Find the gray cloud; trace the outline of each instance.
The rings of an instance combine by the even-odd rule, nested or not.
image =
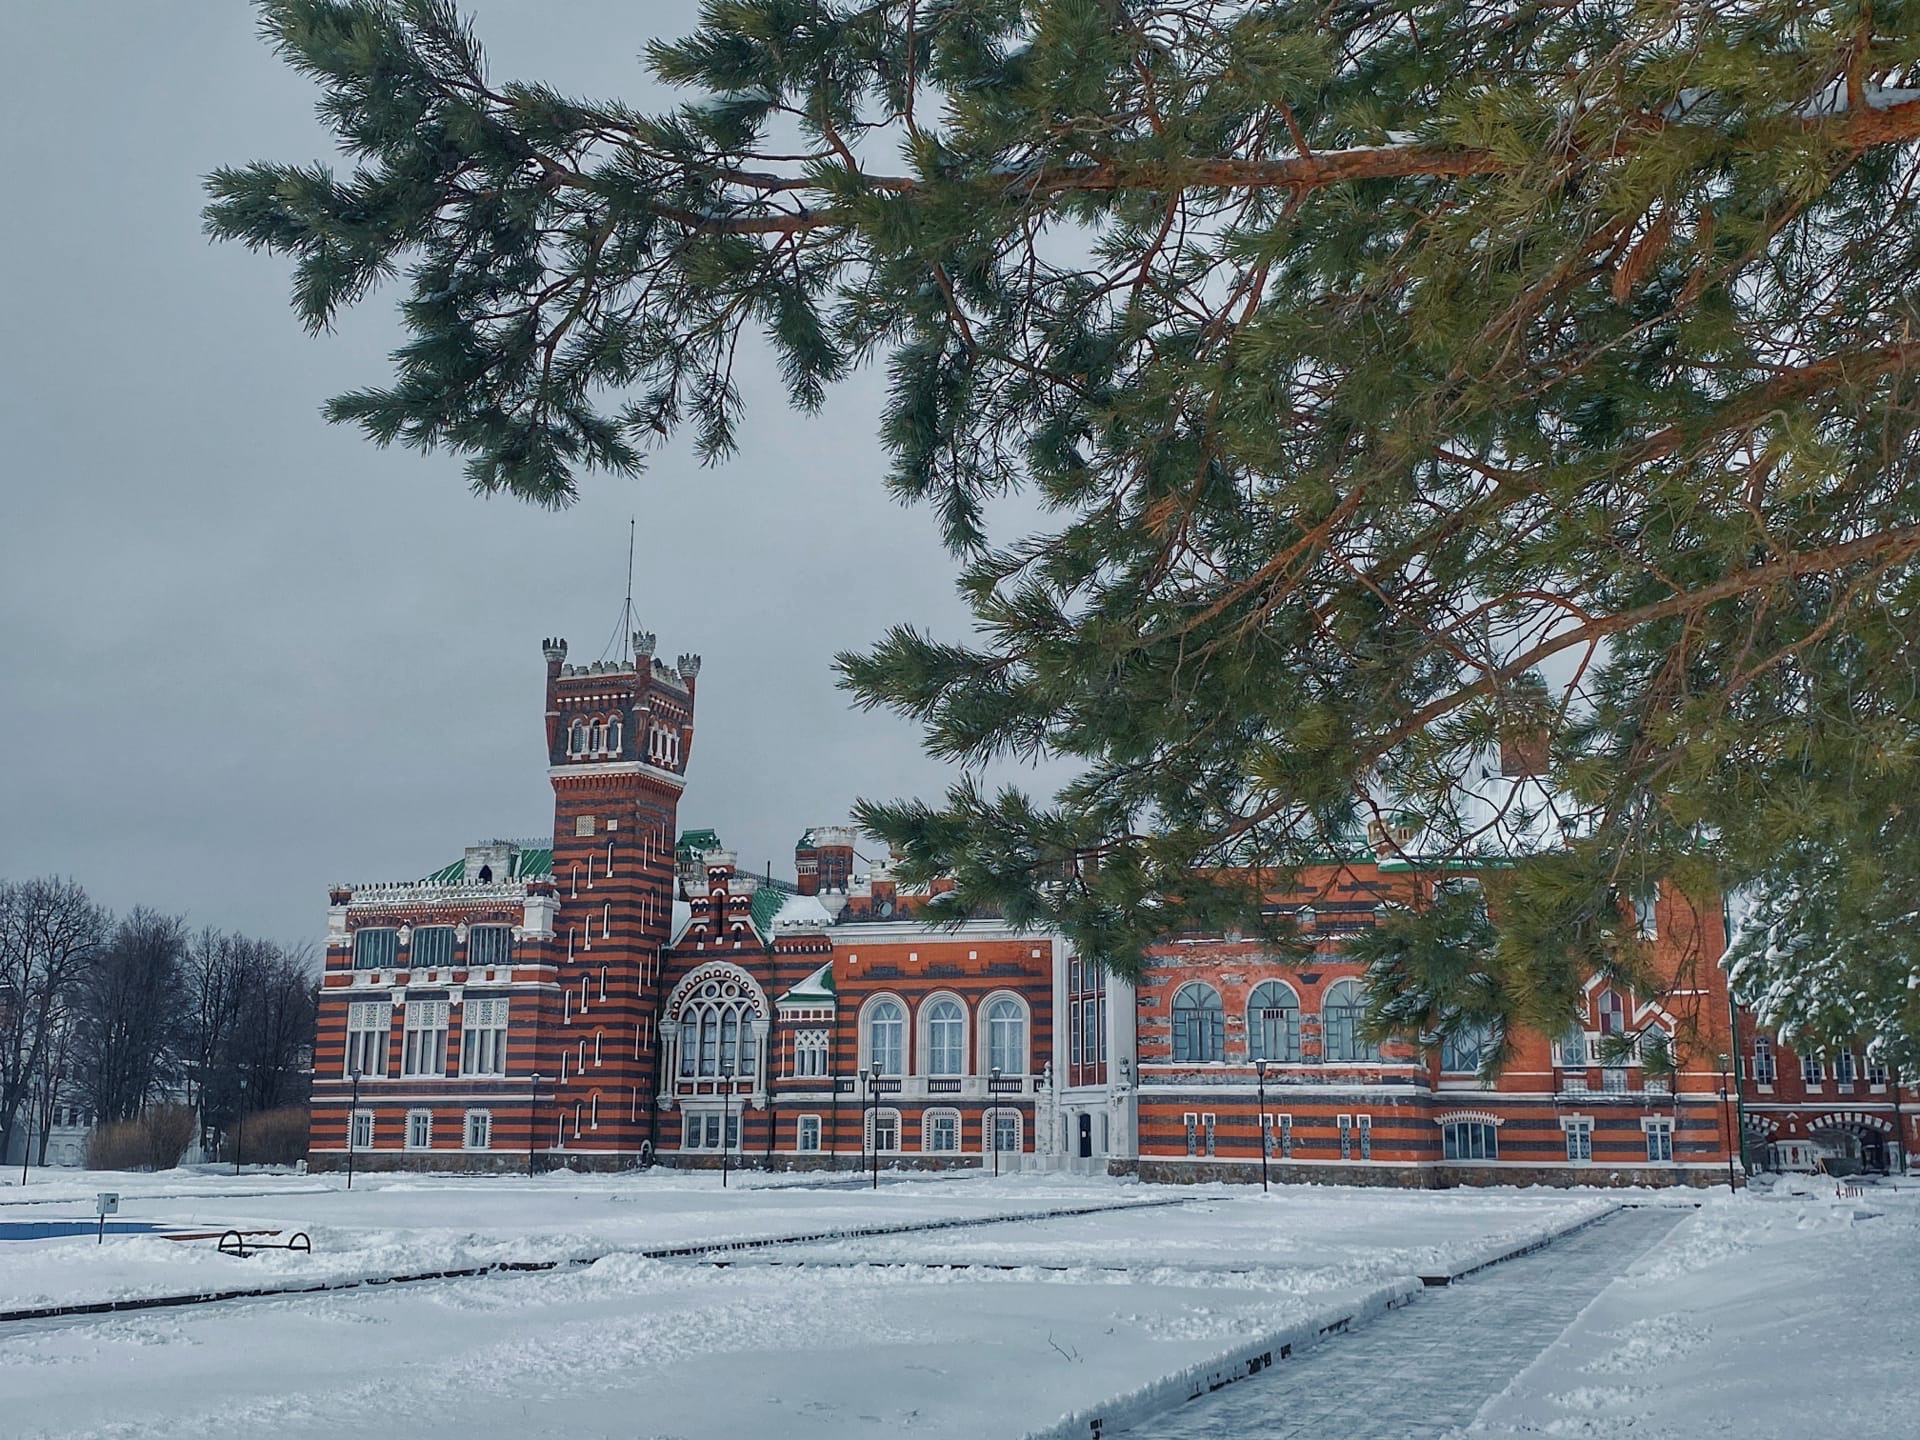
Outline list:
[[[740,456],[708,471],[678,447],[637,483],[602,479],[564,515],[468,496],[456,460],[380,451],[317,416],[325,397],[380,375],[396,331],[379,301],[318,341],[303,336],[288,309],[283,265],[201,237],[199,178],[214,165],[256,158],[307,160],[329,153],[308,86],[259,43],[243,4],[89,2],[7,6],[0,18],[0,172],[12,203],[0,210],[0,334],[0,875],[70,872],[110,905],[155,904],[209,922],[293,939],[317,932],[328,881],[420,875],[481,836],[543,833],[551,824],[541,741],[541,636],[567,634],[576,659],[597,657],[618,619],[629,515],[640,523],[636,607],[667,653],[704,652],[697,739],[682,822],[716,826],[749,862],[785,868],[802,827],[843,817],[853,795],[930,792],[949,780],[902,721],[850,713],[827,668],[833,651],[866,643],[895,618],[957,634],[966,622],[929,517],[899,509],[883,494],[875,425],[880,381],[859,376],[815,419],[789,414],[760,370]],[[535,75],[577,92],[654,100],[636,56],[650,33],[681,34],[695,10],[690,2],[490,3],[472,6],[496,76]]]

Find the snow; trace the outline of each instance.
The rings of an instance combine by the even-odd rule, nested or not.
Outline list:
[[[25,1191],[0,1189],[0,1219],[86,1214],[95,1188],[119,1188],[122,1217],[209,1228],[264,1225],[308,1230],[315,1255],[265,1254],[244,1262],[151,1236],[0,1244],[0,1285],[8,1304],[442,1266],[467,1259],[601,1255],[580,1268],[0,1326],[0,1411],[9,1437],[385,1434],[401,1416],[407,1435],[725,1437],[773,1430],[796,1439],[908,1430],[929,1436],[1021,1436],[1227,1356],[1256,1336],[1296,1330],[1418,1288],[1415,1271],[1467,1264],[1606,1210],[1618,1195],[1538,1190],[1411,1192],[1310,1187],[1174,1187],[1032,1175],[885,1181],[878,1191],[759,1175],[723,1192],[715,1172],[607,1177],[359,1177],[350,1195],[335,1177],[186,1175],[47,1178]],[[640,1258],[637,1249],[721,1236],[764,1235],[1168,1200],[1175,1206],[743,1252],[724,1266]]]
[[[1461,1270],[1628,1203],[1702,1207],[1614,1281],[1479,1414],[1475,1436],[1643,1440],[1723,1434],[1766,1440],[1829,1434],[1892,1440],[1920,1427],[1920,1182],[1871,1185],[1856,1199],[1803,1177],[1740,1193],[1466,1189],[1432,1192],[1326,1187],[1154,1187],[1102,1178],[885,1175],[877,1192],[844,1177],[738,1174],[723,1192],[717,1173],[521,1177],[360,1176],[350,1194],[339,1177],[199,1172],[141,1176],[37,1172],[29,1188],[0,1187],[0,1221],[86,1217],[97,1189],[119,1190],[122,1218],[215,1230],[234,1226],[308,1230],[315,1254],[268,1253],[243,1261],[152,1236],[0,1242],[0,1306],[435,1269],[502,1258],[588,1260],[578,1267],[0,1326],[0,1431],[11,1437],[331,1436],[356,1432],[469,1437],[734,1437],[773,1431],[788,1440],[905,1432],[934,1437],[1086,1434],[1076,1416],[1144,1414],[1290,1337],[1411,1299],[1410,1320],[1424,1315],[1419,1273]],[[775,1246],[702,1261],[645,1259],[639,1250],[715,1239],[1001,1217],[1015,1223]],[[1132,1206],[1069,1218],[1021,1219],[1053,1208]]]
[[[1787,1177],[1767,1190],[1715,1198],[1596,1298],[1574,1324],[1481,1413],[1471,1433],[1491,1437],[1554,1435],[1589,1440],[1674,1440],[1711,1435],[1777,1440],[1833,1435],[1856,1440],[1906,1440],[1920,1429],[1920,1181],[1867,1186],[1861,1199],[1835,1195],[1833,1182]]]

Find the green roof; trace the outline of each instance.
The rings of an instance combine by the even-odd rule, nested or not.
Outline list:
[[[548,847],[515,848],[511,854],[509,879],[523,879],[551,875],[553,865],[552,848]],[[440,885],[458,884],[464,880],[466,858],[462,857],[428,875],[421,883]]]
[[[835,993],[831,962],[828,962],[792,987],[782,998],[783,1000],[804,999],[815,997],[832,997]]]
[[[711,829],[683,831],[678,841],[677,852],[682,861],[690,860],[707,851],[724,849],[716,830]]]
[[[782,892],[769,886],[762,885],[754,891],[751,903],[750,912],[753,924],[762,937],[771,937],[771,923],[774,917],[784,905],[787,897]]]

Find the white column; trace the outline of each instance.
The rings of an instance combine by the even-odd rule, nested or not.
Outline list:
[[[765,1108],[768,1096],[767,1081],[769,1022],[761,1017],[749,1022],[755,1047],[756,1059],[755,1081],[752,1102],[756,1108]]]
[[[659,1099],[664,1101],[671,1095],[678,1068],[678,1054],[680,1031],[678,1024],[662,1025],[660,1035],[661,1071],[659,1079]]]

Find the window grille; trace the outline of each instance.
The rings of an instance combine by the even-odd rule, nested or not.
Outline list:
[[[1200,983],[1191,983],[1181,988],[1174,998],[1172,1010],[1173,1036],[1173,1060],[1179,1063],[1208,1063],[1224,1059],[1224,1015],[1219,993],[1210,986]]]
[[[512,927],[497,925],[474,926],[469,932],[468,952],[469,964],[473,966],[494,966],[510,964],[512,957]]]
[[[441,1076],[445,1074],[449,1005],[446,1000],[407,1001],[403,1029],[403,1075],[411,1077]]]
[[[1270,980],[1256,986],[1249,997],[1247,1022],[1249,1059],[1265,1059],[1276,1062],[1290,1063],[1299,1061],[1298,1002],[1293,990],[1282,982]]]
[[[1478,1121],[1456,1121],[1443,1126],[1443,1158],[1454,1161],[1493,1160],[1498,1158],[1497,1127],[1490,1123]]]
[[[411,936],[409,963],[412,968],[444,968],[453,965],[455,945],[455,931],[453,926],[428,926],[414,929]]]
[[[469,1076],[504,1076],[506,1072],[506,1042],[509,1002],[505,997],[493,998],[468,998],[463,1005],[461,1074]]]
[[[927,1052],[924,1068],[926,1074],[942,1076],[960,1075],[964,1072],[966,1047],[964,1013],[958,1003],[942,997],[930,1003],[926,1010]]]
[[[354,932],[353,949],[353,969],[396,969],[397,939],[396,931],[390,928],[362,928]]]
[[[390,1002],[384,1001],[353,1002],[348,1005],[347,1032],[346,1075],[350,1078],[356,1071],[366,1077],[384,1077],[387,1072],[390,1028],[392,1009]]]

